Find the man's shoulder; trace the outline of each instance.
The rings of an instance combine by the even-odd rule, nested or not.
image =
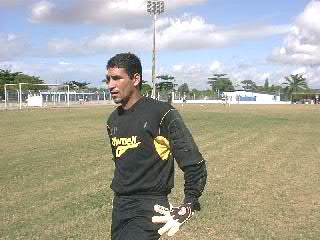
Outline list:
[[[165,111],[165,112],[171,109],[174,109],[174,107],[166,102],[163,102],[152,98],[146,97],[144,102],[150,110],[155,110],[153,111],[161,112]]]
[[[120,106],[117,106],[110,114],[107,119],[107,122],[109,122],[113,120],[113,119],[117,117],[119,110]]]

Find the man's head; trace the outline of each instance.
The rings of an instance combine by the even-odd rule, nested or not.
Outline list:
[[[140,90],[142,83],[142,68],[140,60],[137,56],[131,53],[120,53],[111,58],[108,62],[106,67],[107,69],[107,76],[106,80],[113,99],[115,103],[121,103],[124,107],[129,101],[129,105],[137,99],[140,95]]]
[[[139,85],[139,89],[141,89],[142,83],[142,67],[140,59],[134,54],[129,52],[130,53],[123,53],[117,54],[110,59],[109,60],[107,64],[107,69],[112,68],[123,68],[131,79],[133,79],[135,74],[139,74],[141,81]]]

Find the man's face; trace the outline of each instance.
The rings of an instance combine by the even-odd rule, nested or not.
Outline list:
[[[132,94],[136,89],[135,88],[133,79],[130,79],[124,68],[120,68],[114,67],[116,68],[108,68],[107,71],[107,85],[110,91],[112,97],[115,103],[117,103],[126,104],[129,100]]]

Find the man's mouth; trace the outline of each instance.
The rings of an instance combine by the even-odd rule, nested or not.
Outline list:
[[[113,97],[117,95],[118,95],[119,92],[117,91],[112,91],[111,94]]]

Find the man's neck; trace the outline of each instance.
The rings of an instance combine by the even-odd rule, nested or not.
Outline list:
[[[123,109],[126,110],[130,109],[131,107],[143,97],[140,93],[141,92],[136,92],[135,94],[131,95],[131,96],[126,103],[123,103],[122,106]]]

